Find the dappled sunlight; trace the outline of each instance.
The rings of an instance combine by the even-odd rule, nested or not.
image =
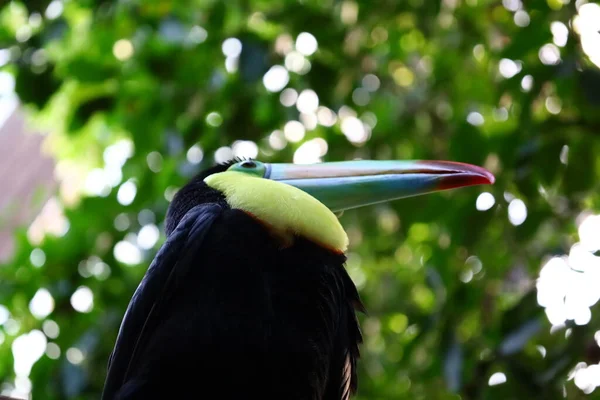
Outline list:
[[[238,158],[244,158],[242,159],[251,158],[257,158],[259,150],[257,145],[255,142],[247,140],[237,140],[232,145],[232,151],[234,156]]]
[[[133,45],[130,40],[125,39],[121,39],[114,43],[113,49],[113,53],[116,58],[121,61],[125,61],[132,57],[134,53],[134,49]]]
[[[119,185],[122,180],[122,168],[125,163],[133,154],[133,143],[129,140],[122,139],[109,146],[104,150],[103,154],[104,168],[95,168],[89,171],[83,185],[83,194],[90,196],[107,196],[111,189]]]
[[[315,129],[316,128],[318,124],[318,120],[315,113],[314,112],[308,113],[302,113],[301,111],[299,118],[302,124],[303,124],[307,131],[311,131]]]
[[[61,352],[60,347],[55,343],[51,343],[51,342],[47,344],[45,353],[47,357],[53,360],[56,360],[60,358]]]
[[[365,106],[369,103],[370,99],[370,95],[368,91],[364,88],[360,87],[362,88],[357,88],[353,91],[352,95],[352,99],[355,104],[359,106]]]
[[[118,242],[114,247],[114,256],[119,262],[130,265],[135,265],[139,264],[142,260],[142,254],[140,250],[136,245],[127,240],[123,240]]]
[[[232,73],[236,72],[238,68],[239,58],[241,54],[242,50],[242,44],[240,40],[236,38],[228,38],[223,42],[222,47],[222,53],[226,56],[225,65],[227,72]]]
[[[146,156],[146,160],[148,167],[152,172],[157,173],[161,171],[163,163],[163,157],[160,153],[156,151],[152,151]]]
[[[587,251],[592,253],[600,250],[600,215],[595,215],[591,214],[587,215],[579,225],[578,230],[580,242],[581,246]]]
[[[101,281],[105,280],[111,275],[111,270],[109,266],[99,258],[94,255],[86,260],[81,261],[78,266],[78,271],[80,275],[84,278],[94,277]]]
[[[600,218],[598,214],[597,115],[600,50],[600,5],[586,0],[546,0],[537,5],[523,0],[441,0],[434,6],[420,2],[388,2],[376,8],[355,0],[332,2],[247,1],[242,5],[224,2],[120,2],[116,4],[54,0],[44,3],[16,0],[0,8],[0,124],[6,137],[17,131],[10,119],[20,102],[45,141],[43,149],[56,155],[57,194],[36,202],[22,232],[15,230],[15,257],[0,268],[0,392],[22,398],[75,398],[99,395],[113,341],[130,298],[163,242],[167,207],[186,180],[213,164],[254,157],[265,163],[313,164],[325,161],[434,159],[474,163],[490,170],[497,177],[493,187],[468,188],[335,213],[351,241],[345,266],[368,311],[359,315],[364,336],[359,364],[359,398],[522,398],[531,384],[550,397],[571,397],[599,390],[600,374],[596,344],[600,342],[600,321],[595,313],[600,297]],[[15,179],[3,189],[17,206],[1,208],[0,225],[19,210],[27,182]],[[22,152],[19,170],[27,171],[38,160],[8,142],[0,160]]]
[[[582,393],[588,394],[592,393],[600,384],[600,364],[594,364],[588,365],[584,362],[579,362],[576,366],[571,372],[569,376],[569,380],[573,380],[576,386],[584,392]]]
[[[598,44],[600,41],[600,5],[593,3],[587,3],[579,6],[578,11],[578,15],[573,18],[572,22],[574,31],[580,36],[581,44],[583,50],[588,56],[593,63],[600,67],[600,47]]]
[[[303,143],[294,153],[293,162],[296,164],[308,164],[317,163],[322,161],[322,157],[326,155],[328,150],[328,146],[326,141],[321,138],[316,138]]]
[[[316,52],[318,48],[318,44],[316,39],[311,33],[305,32],[301,32],[296,39],[295,46],[297,50],[301,53],[306,56],[310,56]]]
[[[490,386],[494,386],[503,384],[507,382],[507,378],[505,374],[502,372],[496,372],[489,377],[488,384]]]
[[[298,98],[298,93],[295,89],[289,88],[287,88],[281,92],[280,97],[280,101],[283,106],[287,107],[291,107],[295,105]]]
[[[59,335],[60,331],[60,327],[59,326],[55,321],[48,319],[46,319],[43,324],[43,331],[46,336],[51,339],[56,339]]]
[[[530,75],[526,75],[522,78],[521,83],[521,88],[524,90],[522,91],[528,92],[532,89],[533,85],[533,77]]]
[[[527,208],[524,202],[520,199],[512,199],[508,206],[508,217],[511,224],[516,226],[520,225],[526,221],[527,215]]]
[[[470,112],[467,116],[466,121],[470,124],[475,126],[479,126],[483,125],[485,121],[483,116],[481,113],[477,112]]]
[[[218,112],[214,111],[207,113],[206,120],[207,124],[213,127],[220,127],[223,121],[222,115]]]
[[[29,308],[32,315],[38,319],[43,319],[47,317],[54,309],[55,304],[54,299],[48,290],[44,288],[40,288],[36,293],[29,303]]]
[[[363,144],[369,139],[371,130],[370,127],[365,125],[361,120],[354,116],[348,116],[341,119],[341,129],[344,134],[349,141],[355,144]]]
[[[338,120],[337,115],[334,111],[327,107],[323,106],[319,106],[317,113],[317,119],[319,124],[326,127],[330,127],[334,125]]]
[[[44,251],[40,248],[36,248],[31,251],[30,256],[30,260],[31,264],[35,267],[41,267],[45,264],[46,260],[46,256]]]
[[[84,286],[80,286],[72,295],[70,299],[70,303],[75,310],[82,313],[87,313],[91,311],[93,307],[93,293],[90,288]]]
[[[555,327],[563,327],[567,321],[571,320],[577,325],[586,325],[592,320],[592,308],[600,299],[600,258],[594,254],[600,249],[600,215],[586,214],[578,226],[579,242],[573,244],[568,255],[553,257],[545,263],[540,272],[537,284],[537,298],[539,305],[545,308],[546,315],[550,323]],[[592,393],[600,383],[600,366],[596,364],[588,365],[581,361],[571,373],[569,379],[573,379],[576,386],[585,393]],[[597,332],[596,341],[600,337]]]
[[[302,113],[306,113],[307,114],[316,112],[319,105],[319,99],[315,91],[309,89],[301,91],[297,99],[296,104],[297,109]]]
[[[370,92],[374,92],[378,90],[381,84],[380,80],[376,75],[372,74],[368,74],[363,77],[362,81],[362,85],[366,90]]]
[[[512,60],[504,58],[500,60],[499,65],[499,71],[502,76],[508,79],[511,78],[517,74],[522,70],[522,64],[520,61],[516,62]]]
[[[138,233],[137,238],[137,243],[140,248],[146,250],[151,249],[157,242],[159,238],[160,234],[159,228],[153,224],[147,224],[142,227]]]
[[[271,92],[276,92],[280,91],[288,84],[289,80],[289,74],[287,70],[283,67],[278,65],[274,65],[265,74],[263,78],[263,83],[266,89]]]
[[[7,393],[12,396],[28,396],[31,389],[31,384],[24,384],[29,376],[33,366],[42,356],[45,353],[47,342],[46,336],[40,330],[34,329],[28,333],[20,335],[12,343],[12,351],[14,359],[14,369],[16,376],[15,385],[15,389]]]
[[[66,350],[66,357],[68,361],[72,364],[76,365],[80,364],[84,361],[85,357],[83,353],[79,348],[75,347],[72,347]]]
[[[117,195],[117,199],[120,204],[125,206],[131,204],[134,200],[137,193],[137,185],[132,181],[130,180],[123,183],[119,188]]]
[[[274,130],[269,136],[268,142],[269,142],[270,147],[276,150],[281,150],[286,147],[287,141],[287,140],[284,133],[280,130]]]
[[[64,9],[63,2],[62,0],[52,0],[47,7],[45,11],[45,15],[47,19],[53,20],[58,18],[62,14]]]
[[[516,11],[513,17],[514,22],[516,26],[523,27],[527,27],[530,23],[531,19],[530,18],[529,13],[524,10],[520,10]]]
[[[304,75],[308,73],[311,68],[311,64],[309,60],[301,53],[297,51],[290,51],[285,57],[285,66],[289,71],[300,75]]]
[[[4,305],[0,305],[0,325],[4,325],[8,320],[10,316],[10,313],[8,309]]]
[[[199,164],[202,160],[204,156],[204,154],[202,148],[197,144],[196,144],[191,147],[188,150],[186,154],[187,159],[190,163],[195,164]]]
[[[561,60],[560,51],[558,47],[554,44],[549,43],[541,47],[538,54],[539,58],[543,64],[548,65],[557,65]]]
[[[493,207],[495,203],[495,200],[494,195],[488,192],[483,192],[477,197],[476,204],[476,209],[480,211],[484,211],[488,210]]]
[[[214,155],[214,159],[216,163],[224,163],[233,158],[233,150],[228,146],[222,146],[215,151]]]
[[[549,321],[554,325],[562,325],[568,320],[572,320],[579,325],[584,325],[588,323],[591,317],[590,306],[594,305],[600,297],[600,292],[596,288],[600,282],[600,277],[588,268],[591,260],[586,260],[587,264],[582,264],[581,255],[575,255],[573,251],[568,258],[560,257],[555,257],[548,261],[541,270],[537,285],[537,294],[538,302],[545,310]],[[575,261],[579,262],[576,270],[569,265]]]
[[[304,126],[301,122],[295,120],[291,120],[286,123],[283,129],[284,134],[286,139],[291,142],[295,143],[300,141],[304,138],[306,130]]]
[[[551,23],[550,28],[553,36],[553,40],[554,44],[560,47],[564,47],[567,43],[569,31],[566,25],[559,21],[555,21]]]
[[[202,43],[206,40],[208,36],[208,32],[203,27],[196,25],[190,29],[190,30],[187,37],[187,41],[192,44],[198,44]]]
[[[228,38],[223,42],[222,46],[222,50],[223,54],[227,57],[239,57],[242,51],[242,44],[240,40],[236,38]]]

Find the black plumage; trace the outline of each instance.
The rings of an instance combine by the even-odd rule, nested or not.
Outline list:
[[[266,226],[241,210],[231,208],[222,194],[206,185],[202,178],[227,168],[228,164],[215,167],[199,175],[179,191],[169,207],[166,222],[167,241],[160,250],[131,301],[121,327],[110,361],[103,399],[239,399],[243,398],[329,400],[344,399],[357,388],[356,364],[362,339],[355,312],[363,309],[357,291],[344,267],[345,257],[298,236],[286,247],[276,239]]]

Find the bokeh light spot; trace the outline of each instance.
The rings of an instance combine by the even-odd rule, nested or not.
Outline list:
[[[493,195],[489,192],[485,192],[480,194],[477,198],[476,203],[476,209],[480,211],[484,211],[488,210],[493,207],[495,203],[495,199]]]
[[[139,264],[142,260],[142,255],[140,249],[135,245],[127,241],[118,241],[114,247],[113,252],[115,257],[119,262],[130,265],[135,265]]]
[[[12,349],[14,361],[14,373],[18,376],[28,377],[34,364],[42,357],[46,349],[47,340],[45,335],[41,331],[34,329],[28,333],[20,335],[12,342]]]
[[[151,249],[157,242],[159,238],[160,234],[159,230],[157,226],[153,224],[147,224],[142,227],[139,232],[137,236],[137,243],[140,248],[145,249]]]
[[[546,44],[541,47],[538,54],[539,58],[543,64],[548,65],[555,65],[559,63],[561,59],[560,56],[560,51],[556,45],[552,44]]]
[[[84,360],[85,358],[83,353],[80,349],[75,347],[72,347],[67,350],[66,355],[68,361],[72,364],[76,365],[81,364]]]
[[[310,56],[317,51],[318,45],[316,38],[311,34],[307,32],[303,32],[298,35],[295,45],[297,51],[306,56]]]
[[[34,248],[30,254],[30,261],[33,266],[37,267],[41,267],[45,264],[46,260],[46,255],[45,253],[42,249],[38,248]]]
[[[284,133],[280,130],[274,130],[269,136],[269,145],[275,150],[281,150],[286,147],[287,143],[287,139],[285,137]]]
[[[189,162],[193,164],[199,164],[202,160],[204,155],[202,149],[199,145],[195,144],[189,148],[187,152],[186,157]]]
[[[233,153],[235,157],[242,158],[257,158],[259,150],[257,145],[255,142],[247,140],[238,140],[233,143],[232,148]]]
[[[242,44],[240,40],[236,38],[228,38],[223,42],[222,46],[222,50],[223,54],[227,57],[239,57],[242,51]]]
[[[119,61],[124,61],[132,57],[134,52],[134,48],[132,42],[126,39],[117,40],[113,46],[113,54]]]
[[[223,163],[228,161],[232,159],[233,157],[233,151],[231,147],[227,146],[222,146],[215,151],[214,158],[216,163]]]
[[[49,338],[54,339],[58,337],[60,332],[60,330],[59,325],[54,321],[49,319],[44,321],[43,326],[43,331],[45,335]]]
[[[305,128],[303,124],[299,121],[291,120],[286,123],[284,127],[284,134],[286,139],[291,142],[299,142],[304,138],[305,134]]]
[[[46,356],[51,359],[55,360],[59,358],[61,353],[60,348],[56,343],[48,343],[46,347]]]
[[[288,84],[289,80],[289,74],[285,67],[279,65],[275,65],[268,70],[263,77],[263,83],[266,89],[270,92],[277,92],[281,90]]]
[[[280,103],[286,107],[290,107],[293,106],[296,102],[298,98],[298,94],[296,90],[291,88],[287,88],[282,91],[280,95]]]
[[[513,199],[509,204],[508,208],[508,212],[509,220],[513,225],[517,226],[522,224],[526,220],[527,216],[527,208],[525,204],[522,200],[518,199]]]
[[[313,90],[307,89],[302,91],[298,97],[296,104],[298,110],[303,113],[312,113],[316,111],[319,105],[319,99],[317,94]]]
[[[93,293],[89,287],[85,286],[79,286],[76,290],[72,295],[70,301],[73,308],[77,311],[82,313],[86,313],[91,311],[93,307]]]
[[[30,311],[35,318],[39,319],[43,319],[47,317],[54,309],[55,304],[54,299],[48,290],[44,288],[39,288],[36,293],[30,301],[29,306]]]
[[[137,193],[137,187],[133,181],[130,180],[123,183],[120,187],[117,193],[117,199],[120,204],[124,206],[130,205],[134,200]]]
[[[217,112],[211,112],[207,114],[206,121],[209,125],[213,127],[217,127],[221,125],[223,121],[223,119],[221,115]]]
[[[494,386],[502,384],[508,381],[505,374],[501,372],[496,372],[490,376],[488,383],[489,386]]]

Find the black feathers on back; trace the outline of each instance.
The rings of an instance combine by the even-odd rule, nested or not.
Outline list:
[[[112,359],[104,400],[147,399],[234,399],[258,397],[263,400],[342,400],[357,388],[356,363],[362,338],[354,309],[363,310],[358,293],[344,267],[345,255],[336,254],[302,238],[297,238],[291,247],[281,249],[264,226],[242,211],[230,208],[219,193],[207,187],[201,177],[183,188],[174,199],[167,218],[169,240],[147,274],[165,277],[159,290],[139,290],[127,312],[115,351],[118,356]],[[190,210],[199,200],[204,203],[190,218]],[[194,218],[205,218],[204,222],[189,222]]]
[[[135,368],[135,360],[145,352],[144,345],[148,337],[154,334],[153,330],[160,315],[169,304],[171,295],[177,291],[181,285],[180,277],[187,275],[197,251],[212,224],[222,211],[222,207],[211,203],[195,207],[187,213],[159,251],[132,297],[121,325],[113,351],[110,357],[107,376],[102,399],[111,399],[119,388]]]

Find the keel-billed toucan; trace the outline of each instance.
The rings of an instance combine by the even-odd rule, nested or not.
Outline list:
[[[109,365],[102,399],[187,399],[338,400],[348,398],[357,388],[356,364],[362,339],[356,313],[363,308],[357,290],[344,267],[348,238],[335,213],[362,206],[457,187],[493,183],[494,177],[486,169],[462,163],[431,161],[348,161],[305,165],[264,163],[254,160],[233,160],[200,173],[176,193],[168,209],[165,223],[166,239],[135,292],[123,319]]]

